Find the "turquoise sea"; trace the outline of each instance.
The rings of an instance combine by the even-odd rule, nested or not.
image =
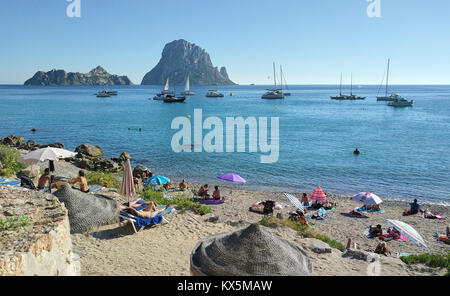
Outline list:
[[[46,87],[0,86],[0,138],[13,134],[23,136],[26,141],[31,139],[41,143],[63,142],[70,151],[83,142],[101,146],[107,156],[117,156],[124,151],[129,152],[134,158],[133,165],[140,163],[149,167],[155,172],[177,179],[185,177],[190,181],[205,182],[212,184],[222,184],[215,177],[221,173],[234,172],[245,178],[248,182],[244,187],[309,192],[319,185],[327,192],[353,194],[363,191],[370,191],[382,196],[409,200],[413,198],[441,203],[450,203],[450,86],[391,86],[391,90],[416,101],[413,108],[393,108],[375,100],[379,86],[354,86],[354,94],[368,96],[365,101],[342,102],[330,100],[330,96],[338,93],[339,86],[331,85],[289,86],[293,95],[283,100],[265,100],[259,99],[268,86],[237,86],[217,87],[226,97],[214,99],[203,96],[210,87],[191,87],[198,94],[189,98],[182,104],[165,104],[160,101],[148,100],[161,90],[161,86],[137,86],[113,87],[120,95],[109,98],[98,98],[92,95],[102,87]],[[190,117],[192,123],[195,108],[203,109],[203,117],[216,116],[225,121],[225,117],[280,117],[280,150],[279,161],[273,164],[260,164],[260,153],[173,153],[171,146],[171,140],[176,131],[171,129],[171,121],[178,116]],[[355,157],[352,152],[357,146],[362,154]],[[31,133],[30,128],[36,128],[39,132]]]

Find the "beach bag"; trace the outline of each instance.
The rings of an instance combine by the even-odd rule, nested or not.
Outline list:
[[[275,202],[270,200],[268,200],[265,202],[264,211],[263,209],[264,214],[273,214],[273,210],[275,206]]]
[[[33,190],[37,190],[36,186],[35,186],[33,181],[28,177],[27,176],[23,176],[19,179],[21,179],[21,187]]]

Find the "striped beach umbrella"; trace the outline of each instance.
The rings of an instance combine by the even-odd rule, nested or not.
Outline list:
[[[395,220],[386,219],[387,223],[395,228],[401,233],[408,237],[418,245],[425,249],[428,249],[424,240],[421,236],[414,228],[407,224],[401,221]]]
[[[353,195],[353,199],[358,202],[362,203],[365,205],[378,205],[382,203],[382,202],[381,198],[374,194],[369,192],[362,192],[358,194],[354,196]]]
[[[319,185],[313,192],[310,196],[309,198],[312,200],[321,201],[326,201],[327,199],[326,195],[325,194]]]
[[[305,213],[305,209],[304,207],[297,198],[290,194],[286,193],[284,193],[284,196],[299,210],[304,214]]]

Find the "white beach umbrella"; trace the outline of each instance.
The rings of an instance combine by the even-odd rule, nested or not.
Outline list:
[[[290,194],[286,193],[284,193],[285,197],[299,210],[304,214],[305,214],[305,208],[300,202],[297,198]]]
[[[38,149],[20,157],[18,161],[32,165],[40,162],[51,161],[57,161],[61,159],[73,157],[77,155],[77,153],[73,152],[64,149],[49,147],[45,147],[47,148]]]
[[[365,205],[378,205],[382,203],[382,202],[381,198],[374,194],[369,192],[362,192],[358,194],[354,196],[353,195],[353,199],[358,202],[362,203]]]

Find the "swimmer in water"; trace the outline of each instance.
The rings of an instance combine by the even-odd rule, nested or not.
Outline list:
[[[359,155],[360,153],[360,152],[357,147],[354,152],[355,155]]]

